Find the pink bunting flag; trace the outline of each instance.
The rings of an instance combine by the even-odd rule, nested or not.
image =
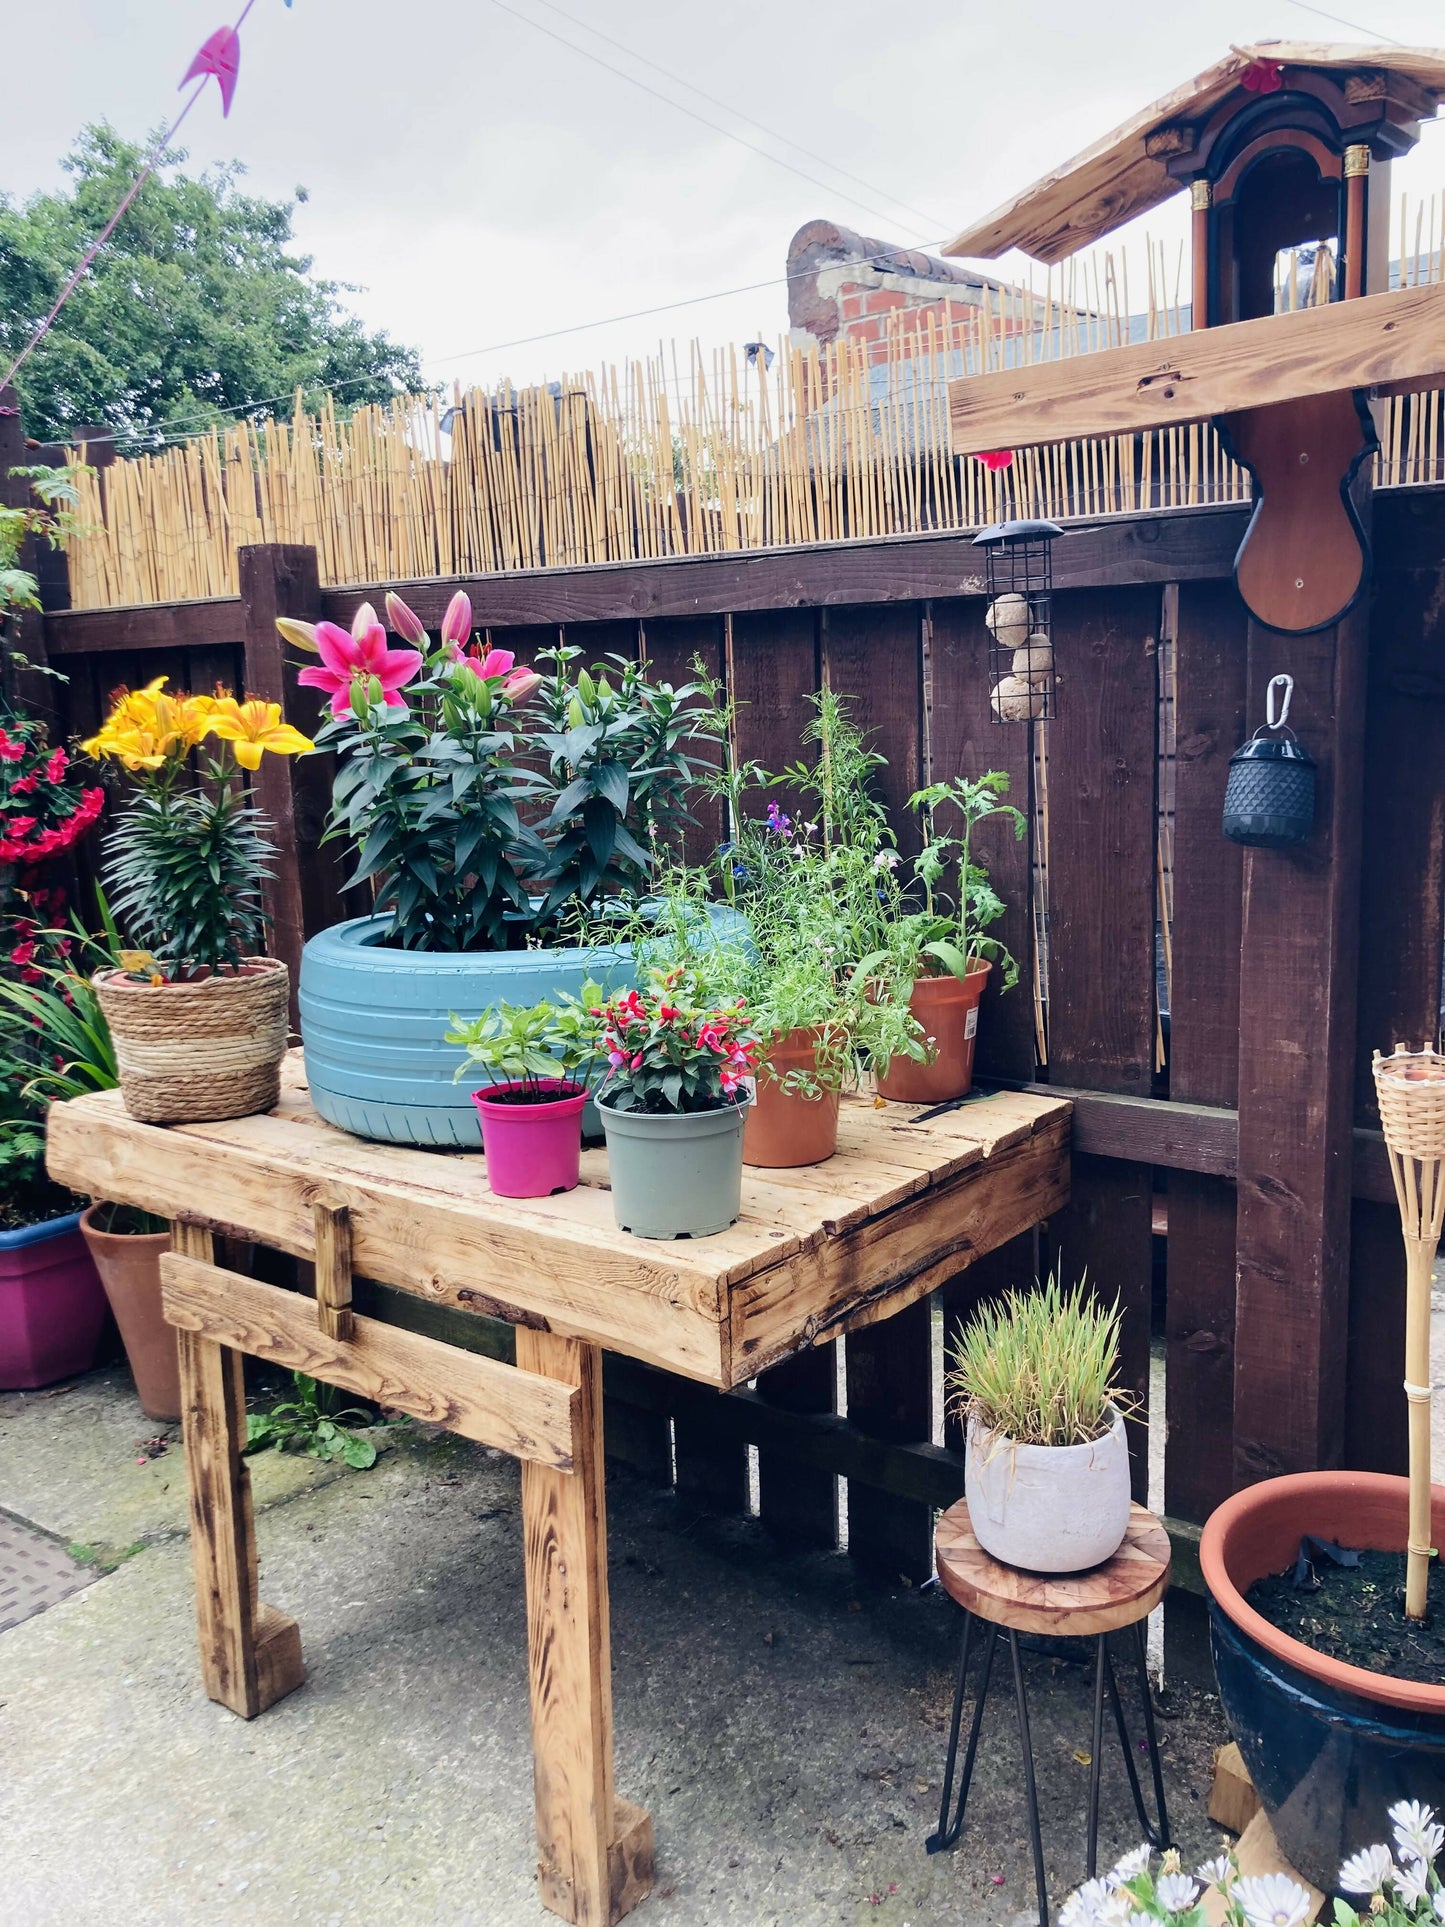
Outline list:
[[[217,79],[223,103],[223,117],[228,116],[238,79],[240,52],[239,35],[235,28],[223,26],[211,34],[196,54],[180,85],[184,86],[192,80],[213,75]]]

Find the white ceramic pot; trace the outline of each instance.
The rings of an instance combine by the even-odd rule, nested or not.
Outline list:
[[[973,1531],[983,1548],[1002,1563],[1025,1570],[1049,1573],[1077,1573],[1106,1561],[1119,1549],[1128,1528],[1131,1497],[1129,1454],[1123,1417],[1116,1412],[1112,1430],[1092,1443],[1059,1447],[1021,1445],[969,1418],[964,1489]]]

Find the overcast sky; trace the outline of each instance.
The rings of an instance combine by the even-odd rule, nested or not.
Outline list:
[[[279,197],[310,191],[296,218],[298,239],[321,273],[362,287],[349,301],[367,321],[420,348],[429,379],[519,382],[649,351],[661,337],[735,343],[786,327],[785,252],[802,222],[823,216],[891,241],[932,245],[1238,44],[1264,38],[1445,43],[1440,0],[1337,0],[1358,33],[1288,0],[1014,1],[728,0],[293,0],[258,0],[244,28],[241,78],[229,121],[212,89],[181,135],[193,167],[239,159],[254,190]],[[19,199],[60,181],[59,158],[82,124],[103,118],[138,140],[176,111],[178,78],[209,31],[236,18],[240,0],[68,0],[64,7],[0,0],[8,82],[0,130],[0,188]],[[1397,185],[1426,197],[1445,188],[1445,130],[1436,124],[1396,172]],[[1187,217],[1179,200],[1144,223],[1174,259]],[[810,181],[691,117],[696,114],[793,163]],[[684,301],[697,304],[559,335],[554,331]],[[669,70],[675,80],[639,63],[623,46]],[[1129,293],[1143,305],[1137,253]],[[647,94],[607,66],[633,74],[656,92]],[[767,283],[729,299],[695,299]]]

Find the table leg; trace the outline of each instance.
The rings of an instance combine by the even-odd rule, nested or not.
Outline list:
[[[255,1543],[249,1473],[240,1453],[246,1436],[242,1354],[190,1331],[177,1330],[198,1628],[203,1680],[208,1696],[248,1720],[303,1683],[305,1675],[297,1622],[258,1601]],[[205,1262],[212,1261],[212,1235],[196,1227],[176,1223],[171,1234],[174,1251]]]
[[[527,1328],[517,1328],[517,1366],[581,1388],[581,1451],[571,1475],[527,1460],[521,1465],[540,1896],[546,1906],[578,1927],[612,1927],[650,1890],[653,1875],[651,1818],[643,1810],[617,1799],[614,1791],[600,1348]]]

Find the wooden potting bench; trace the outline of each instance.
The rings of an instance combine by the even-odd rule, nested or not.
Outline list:
[[[548,1908],[584,1927],[610,1927],[647,1892],[653,1875],[651,1816],[614,1793],[601,1384],[601,1352],[612,1350],[728,1391],[791,1353],[892,1315],[1065,1204],[1068,1193],[1070,1104],[1041,1095],[991,1094],[936,1116],[863,1098],[843,1100],[839,1155],[818,1168],[744,1173],[743,1215],[729,1231],[699,1241],[644,1242],[615,1228],[602,1151],[584,1153],[582,1187],[559,1197],[517,1202],[492,1195],[481,1157],[366,1143],[320,1121],[308,1101],[300,1055],[294,1052],[274,1112],[226,1122],[160,1128],[130,1119],[115,1092],[80,1098],[51,1109],[48,1167],[67,1186],[171,1218],[174,1250],[162,1262],[166,1316],[178,1330],[202,1673],[209,1696],[249,1719],[301,1684],[304,1672],[297,1622],[259,1601],[245,1442],[242,1354],[259,1356],[514,1454],[521,1462],[540,1893]],[[505,1364],[352,1310],[355,1276],[516,1327],[516,1365]],[[315,1299],[223,1269],[213,1261],[216,1233],[255,1242],[315,1263]]]

